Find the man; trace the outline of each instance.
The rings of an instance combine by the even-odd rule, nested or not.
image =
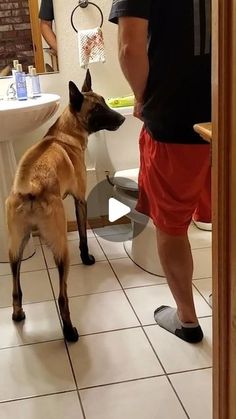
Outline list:
[[[119,59],[122,70],[134,93],[136,101],[133,114],[145,122],[140,137],[140,165],[138,210],[150,216],[155,224],[157,232],[157,242],[159,255],[168,283],[177,305],[177,309],[164,306],[157,308],[154,314],[157,324],[186,341],[193,343],[201,341],[204,335],[197,319],[193,298],[192,285],[193,263],[191,250],[187,234],[188,227],[200,199],[201,194],[210,172],[210,147],[192,130],[195,123],[211,120],[211,109],[210,0],[187,0],[179,2],[172,0],[113,0],[109,21],[118,23]]]
[[[53,30],[53,25],[54,15],[53,4],[52,0],[42,0],[39,13],[40,23],[41,32],[43,37],[50,47],[55,55],[57,54],[57,45],[56,36]]]

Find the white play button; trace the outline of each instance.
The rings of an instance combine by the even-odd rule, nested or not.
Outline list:
[[[113,222],[124,216],[129,213],[130,213],[131,209],[126,205],[122,203],[114,198],[110,198],[109,201],[109,210],[108,217],[110,222]]]

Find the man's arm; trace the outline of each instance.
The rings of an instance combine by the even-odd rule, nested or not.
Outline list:
[[[40,24],[41,32],[43,37],[48,44],[53,50],[57,52],[57,45],[56,36],[52,29],[52,21],[44,20],[41,19]]]
[[[148,20],[140,18],[128,17],[120,17],[118,22],[119,28],[118,32],[119,52],[119,61],[123,72],[134,93],[137,103],[142,105],[143,97],[147,82],[149,70],[149,63],[147,51],[148,24]]]

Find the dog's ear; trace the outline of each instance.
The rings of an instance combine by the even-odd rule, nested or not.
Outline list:
[[[86,75],[82,88],[82,92],[88,92],[92,91],[92,86],[91,75],[89,69],[88,69],[86,73]]]
[[[80,112],[84,98],[83,94],[81,93],[75,84],[71,81],[69,83],[69,92],[70,104],[75,111]]]

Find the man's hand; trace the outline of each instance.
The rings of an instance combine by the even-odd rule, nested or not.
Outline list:
[[[57,56],[57,51],[51,48],[48,50],[49,55],[56,56]]]
[[[143,105],[144,104],[140,101],[138,101],[135,99],[133,114],[135,117],[141,120],[142,120],[142,115],[141,117]]]

